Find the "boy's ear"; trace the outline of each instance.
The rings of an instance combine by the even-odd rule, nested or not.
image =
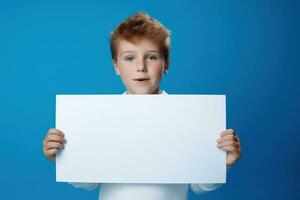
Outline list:
[[[169,60],[168,60],[165,62],[164,71],[163,71],[165,75],[168,73],[169,65]]]
[[[120,73],[119,68],[118,67],[115,61],[114,59],[112,62],[117,76],[118,75],[119,77]]]

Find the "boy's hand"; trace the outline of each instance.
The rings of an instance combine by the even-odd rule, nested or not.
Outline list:
[[[51,128],[53,129],[49,129],[47,134],[44,140],[43,141],[43,151],[45,156],[50,160],[54,162],[55,162],[56,155],[59,150],[64,147],[64,144],[66,141],[64,137],[64,133],[61,131],[57,129]]]
[[[242,152],[240,141],[233,129],[227,129],[220,134],[221,137],[217,140],[218,144],[217,147],[227,152],[227,159],[226,163],[228,167],[232,166],[241,156]]]

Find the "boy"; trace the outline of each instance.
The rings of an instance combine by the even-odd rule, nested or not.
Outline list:
[[[127,90],[124,94],[167,94],[165,91],[161,90],[159,85],[163,74],[167,74],[169,65],[170,33],[161,23],[142,12],[138,12],[131,16],[117,27],[111,34],[111,50],[114,68],[117,75],[121,77],[123,83]],[[193,192],[199,194],[217,189],[221,184],[147,184],[89,183],[69,183],[74,186],[90,190],[101,188],[99,199],[104,200],[130,200],[134,199],[153,200],[161,200],[165,199],[176,200],[187,200],[188,186],[190,186]],[[231,166],[241,157],[241,147],[239,139],[232,129],[222,131],[221,136],[217,141],[217,147],[227,152],[227,167]],[[56,129],[49,129],[43,143],[43,150],[46,157],[54,162],[56,154],[64,145],[65,141],[63,132]]]

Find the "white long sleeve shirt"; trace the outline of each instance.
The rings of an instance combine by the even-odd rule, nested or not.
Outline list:
[[[188,200],[188,192],[189,186],[194,193],[198,194],[202,194],[216,189],[224,184],[219,183],[211,184],[168,184],[143,184],[137,183],[139,184],[117,183],[69,183],[75,187],[85,189],[89,191],[96,189],[100,189],[99,196],[99,200],[136,200],[140,199],[147,200]],[[167,94],[163,89],[159,94],[165,95]],[[127,95],[127,92],[122,93]]]

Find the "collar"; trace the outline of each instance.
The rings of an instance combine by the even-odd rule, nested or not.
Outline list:
[[[164,90],[160,90],[160,93],[159,94],[163,95],[167,95],[168,93]],[[126,91],[122,93],[122,95],[126,95],[127,93],[127,91]]]

